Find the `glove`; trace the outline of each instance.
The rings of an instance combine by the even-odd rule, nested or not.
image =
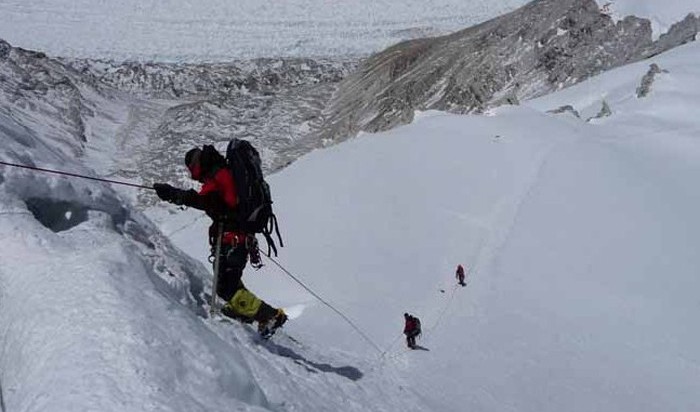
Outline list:
[[[175,194],[180,191],[168,184],[159,183],[155,183],[153,186],[156,192],[157,196],[161,199],[165,201],[172,202],[174,201],[177,195]]]

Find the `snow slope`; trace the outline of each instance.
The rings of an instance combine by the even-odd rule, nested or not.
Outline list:
[[[0,178],[0,231],[2,238],[0,257],[0,327],[1,332],[0,371],[4,406],[8,411],[133,410],[208,410],[233,406],[241,410],[263,410],[271,406],[254,380],[241,352],[219,339],[199,321],[202,281],[196,274],[203,274],[203,267],[172,248],[154,227],[109,187],[91,182],[38,174],[2,166]],[[5,113],[0,113],[0,137],[3,141],[2,160],[90,174],[77,161],[54,150],[37,134],[17,123]]]
[[[700,334],[691,326],[700,309],[697,293],[700,258],[695,252],[700,226],[695,212],[700,205],[696,183],[700,173],[699,118],[695,102],[700,94],[697,60],[700,48],[695,42],[649,61],[618,69],[573,88],[517,107],[499,109],[488,116],[456,116],[437,113],[423,113],[416,123],[381,134],[366,135],[335,147],[312,153],[270,178],[286,245],[280,258],[285,266],[361,326],[371,341],[367,342],[335,314],[317,302],[270,263],[259,273],[248,271],[246,284],[269,300],[293,309],[294,318],[287,328],[296,337],[365,357],[371,365],[369,376],[391,372],[403,377],[429,410],[474,410],[487,411],[694,410],[700,407]],[[401,342],[402,314],[405,310],[421,316],[425,330],[420,344],[430,351],[407,351]],[[202,219],[172,235],[174,242],[204,260]],[[588,122],[568,114],[546,114],[549,110],[569,103],[582,113],[597,112],[605,98],[613,116]],[[636,98],[636,90],[651,61],[669,72],[658,75],[648,98]],[[469,287],[456,289],[453,278],[457,262],[468,267]],[[168,233],[197,214],[162,221]]]
[[[207,317],[211,279],[203,266],[180,252],[130,203],[131,194],[123,195],[104,184],[0,166],[0,401],[0,411],[99,411],[324,410],[328,408],[356,411],[401,409],[411,411],[422,410],[420,399],[401,391],[403,378],[391,372],[368,376],[369,363],[362,357],[283,337],[266,345],[250,327]],[[18,123],[10,114],[0,110],[0,160],[94,176],[81,162],[95,155],[80,158],[59,150],[72,144],[64,140],[57,150],[51,138]]]
[[[210,278],[206,268],[174,248],[133,205],[136,190],[29,171],[0,165],[0,395],[0,411],[146,410],[150,411],[271,410],[392,410],[397,406],[409,411],[422,410],[418,398],[401,390],[403,379],[391,373],[367,376],[368,360],[348,353],[288,339],[269,344],[261,343],[250,327],[207,318]],[[134,167],[133,159],[114,156],[123,140],[119,133],[140,133],[138,128],[127,130],[115,126],[133,117],[130,108],[103,95],[93,101],[106,116],[88,124],[98,138],[87,139],[50,127],[56,123],[53,110],[18,111],[0,108],[0,160],[87,175],[123,179],[108,172]],[[48,100],[60,107],[62,102]]]

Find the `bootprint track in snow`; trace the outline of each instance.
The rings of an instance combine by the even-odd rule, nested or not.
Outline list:
[[[517,219],[519,209],[529,196],[537,184],[540,174],[550,155],[561,148],[570,145],[572,141],[555,143],[548,147],[540,157],[530,176],[526,178],[520,189],[506,200],[499,202],[499,206],[485,223],[477,219],[473,219],[463,216],[457,216],[462,220],[467,220],[471,226],[475,226],[487,235],[483,239],[476,258],[470,266],[468,284],[472,283],[471,279],[492,263],[498,252],[506,242],[509,234]],[[437,315],[428,317],[434,319],[431,326],[425,330],[427,340],[431,339],[430,333],[437,329],[451,305],[459,285],[454,285],[446,303],[437,308]],[[390,352],[402,334],[396,337],[385,351],[380,355],[378,367],[383,367],[387,359],[393,359],[411,350],[406,349],[388,356],[384,356]],[[487,222],[505,222],[505,224],[495,226]],[[430,304],[434,309],[437,305]]]

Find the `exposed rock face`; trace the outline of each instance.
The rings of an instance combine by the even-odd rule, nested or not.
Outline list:
[[[604,100],[602,102],[601,108],[598,113],[594,116],[586,120],[589,122],[595,119],[599,119],[611,116],[613,112],[612,111],[608,103]]]
[[[580,114],[579,113],[573,106],[569,105],[565,105],[558,108],[547,111],[547,113],[557,114],[570,113],[575,116],[575,117],[580,118]]]
[[[607,15],[602,13],[594,0],[537,0],[511,13],[471,28],[447,36],[404,42],[374,55],[364,62],[357,71],[342,82],[332,106],[328,111],[324,131],[329,139],[340,139],[360,131],[377,132],[411,121],[415,110],[435,109],[459,113],[478,112],[491,106],[516,103],[521,100],[536,97],[574,84],[608,69],[645,58],[692,39],[697,31],[697,19],[691,15],[656,42],[652,42],[650,22],[632,16],[616,23]]]
[[[659,39],[655,44],[653,49],[647,54],[657,54],[686,43],[696,40],[698,31],[700,30],[700,16],[696,16],[693,14],[688,14],[683,20],[671,26],[671,27],[667,33],[661,35]]]

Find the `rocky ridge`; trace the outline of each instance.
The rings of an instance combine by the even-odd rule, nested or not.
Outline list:
[[[339,140],[361,131],[374,132],[385,130],[412,121],[415,110],[440,110],[458,113],[481,112],[491,107],[537,97],[574,84],[607,70],[650,57],[695,39],[698,31],[699,18],[691,14],[654,42],[649,20],[629,16],[617,22],[601,11],[595,0],[536,0],[513,12],[473,27],[442,37],[406,41],[370,57],[353,74],[342,81],[331,107],[325,114],[324,132],[329,139]]]

